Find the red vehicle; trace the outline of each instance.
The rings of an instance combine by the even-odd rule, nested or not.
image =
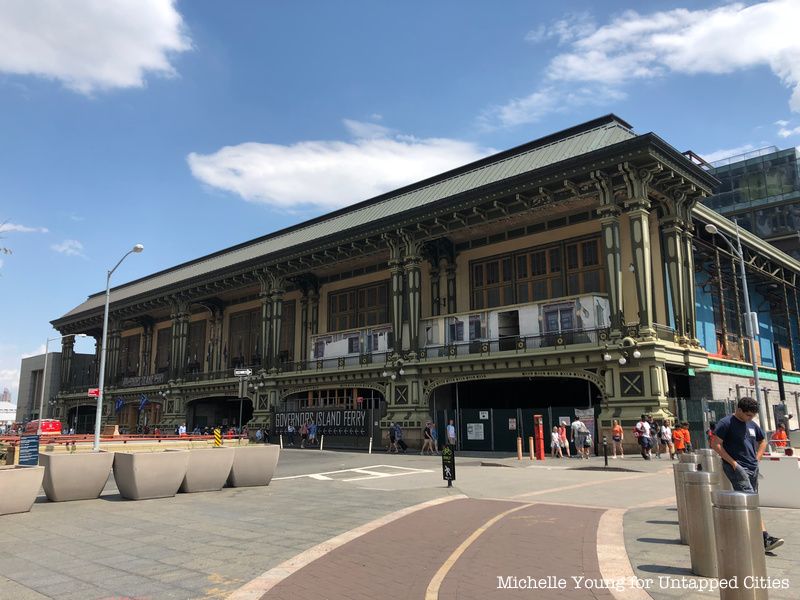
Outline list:
[[[62,426],[60,421],[55,419],[43,419],[41,427],[42,429],[42,435],[62,435]],[[39,420],[32,420],[25,426],[24,434],[29,435],[34,435],[38,433],[39,424]]]

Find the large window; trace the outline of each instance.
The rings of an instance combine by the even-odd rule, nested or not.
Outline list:
[[[168,327],[158,330],[157,337],[155,362],[156,364],[156,373],[165,373],[169,371],[171,356],[171,348],[172,334],[171,327]]]
[[[594,237],[580,240],[570,240],[557,244],[529,249],[510,254],[471,262],[472,310],[547,300],[567,296],[605,292],[605,277],[599,238]]]
[[[229,325],[229,343],[222,353],[227,354],[226,361],[229,367],[240,367],[260,364],[262,355],[261,340],[261,308],[231,314]]]
[[[197,321],[189,323],[187,344],[186,369],[187,373],[203,372],[203,364],[206,359],[205,352],[206,324],[205,320],[201,321]]]
[[[384,324],[388,322],[388,283],[383,283],[331,293],[328,296],[329,310],[329,322],[328,331],[339,331]]]
[[[278,356],[279,362],[290,362],[294,360],[295,330],[295,301],[283,302],[282,309],[282,314],[279,351]]]
[[[120,338],[119,373],[122,377],[136,377],[139,373],[139,362],[140,340],[140,335],[134,335]]]

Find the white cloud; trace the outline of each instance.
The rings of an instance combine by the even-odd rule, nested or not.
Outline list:
[[[800,37],[797,33],[797,25],[800,21],[800,0],[775,0],[747,6],[739,2],[706,10],[677,9],[644,14],[628,10],[601,27],[595,26],[588,14],[568,15],[548,26],[541,25],[527,34],[525,40],[536,43],[553,39],[567,48],[551,60],[545,70],[545,82],[524,98],[514,98],[502,105],[490,108],[480,116],[482,124],[489,127],[507,127],[536,121],[548,114],[582,103],[609,104],[623,97],[623,86],[635,80],[660,78],[672,74],[727,74],[746,69],[766,66],[792,91],[789,103],[793,111],[800,112]],[[583,82],[586,92],[570,99],[570,87]]]
[[[721,149],[708,152],[699,153],[700,156],[709,163],[713,163],[723,159],[741,155],[755,150],[764,146],[757,146],[751,143],[749,143],[744,145],[727,149]]]
[[[797,24],[800,20],[800,0],[776,0],[748,6],[738,3],[707,10],[678,9],[642,15],[634,11],[627,11],[610,23],[576,39],[570,51],[554,58],[547,71],[552,80],[611,82],[621,83],[636,79],[658,77],[671,72],[689,74],[723,74],[766,65],[792,92],[790,103],[792,110],[800,112],[800,38],[797,34]]]
[[[213,154],[192,153],[186,158],[194,176],[209,186],[234,193],[251,202],[267,204],[289,212],[305,210],[331,210],[361,201],[478,159],[496,151],[467,142],[444,138],[419,139],[411,136],[395,134],[389,129],[375,124],[346,120],[344,125],[356,138],[351,141],[304,141],[289,145],[250,142],[222,148]]]
[[[785,120],[777,120],[779,121],[775,121],[774,124],[779,126],[780,127],[785,127],[789,125],[790,123],[789,121]]]
[[[7,222],[5,223],[0,223],[0,233],[12,232],[25,233],[33,232],[40,233],[48,233],[49,229],[42,227],[30,227],[18,224]]]
[[[85,94],[101,90],[144,86],[147,72],[170,77],[176,73],[169,59],[173,54],[190,49],[191,43],[186,33],[182,19],[175,7],[175,0],[51,0],[4,0],[0,5],[0,72],[22,75],[32,75],[60,81],[69,89]]]
[[[83,244],[77,240],[67,239],[62,242],[63,243],[51,245],[51,249],[57,252],[70,256],[83,256]]]
[[[800,135],[800,126],[792,128],[785,127],[781,127],[778,131],[778,135],[783,138],[785,138],[796,135]]]

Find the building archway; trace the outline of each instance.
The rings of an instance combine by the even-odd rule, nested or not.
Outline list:
[[[163,413],[163,408],[161,402],[148,402],[140,411],[140,402],[134,401],[123,405],[117,415],[117,421],[121,433],[134,434],[148,432],[159,425],[161,421]]]
[[[88,434],[94,431],[96,415],[96,405],[87,405],[78,405],[69,409],[67,413],[67,418],[66,429],[74,428],[76,434]]]
[[[233,396],[225,396],[223,397],[212,397],[198,398],[187,402],[186,413],[186,421],[187,431],[190,432],[197,428],[201,429],[219,427],[224,429],[231,427],[239,427],[241,423],[247,424],[253,417],[253,402],[248,398],[241,399]]]

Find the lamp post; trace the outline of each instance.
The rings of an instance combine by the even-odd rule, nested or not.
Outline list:
[[[739,232],[738,222],[733,220],[736,227],[736,247],[727,236],[721,233],[715,225],[709,223],[704,228],[710,235],[719,235],[728,245],[734,255],[739,259],[740,275],[742,282],[746,316],[745,321],[748,344],[753,371],[754,389],[755,399],[758,405],[759,421],[762,428],[766,427],[765,415],[761,400],[759,373],[755,355],[754,336],[758,334],[758,327],[757,320],[751,310],[743,252]]]
[[[142,244],[136,244],[133,248],[126,253],[111,270],[107,272],[107,281],[105,297],[101,350],[101,359],[95,424],[93,450],[95,452],[99,452],[100,448],[100,433],[104,388],[107,332],[110,294],[110,280],[113,273],[128,256],[133,253],[141,253],[144,248]]]
[[[50,342],[70,337],[86,337],[86,334],[81,333],[79,334],[69,334],[62,336],[57,336],[53,338],[47,338],[45,346],[45,355],[42,379],[42,388],[40,396],[37,435],[42,435],[42,427],[43,411],[45,391],[47,387],[48,348]]]

